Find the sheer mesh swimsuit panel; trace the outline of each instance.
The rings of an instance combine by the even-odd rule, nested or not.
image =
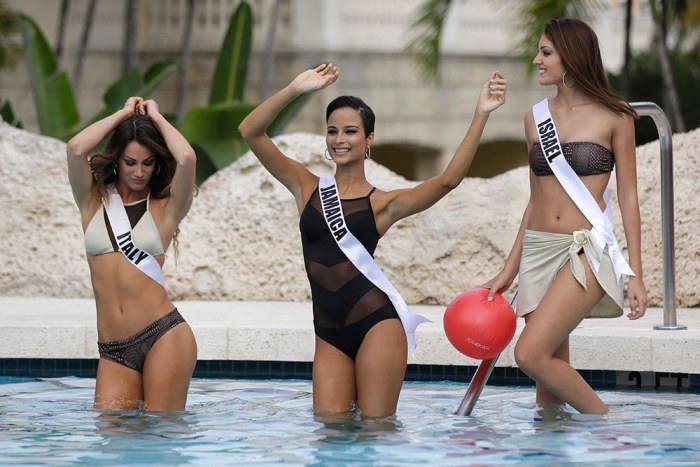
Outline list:
[[[154,256],[162,255],[165,253],[159,231],[150,212],[150,197],[146,199],[124,205],[132,230],[132,238],[136,246]],[[86,253],[94,256],[119,251],[108,217],[102,203],[94,215],[85,231],[84,238]]]
[[[337,244],[326,223],[322,210],[318,189],[316,189],[307,203],[300,217],[300,229],[305,265],[312,293],[315,332],[317,336],[335,347],[354,360],[365,336],[374,325],[386,319],[400,318],[386,294],[369,281],[348,259]],[[364,197],[341,201],[347,227],[370,254],[374,254],[379,238],[370,200],[374,188]]]
[[[170,330],[179,324],[185,321],[176,309],[148,326],[140,332],[123,340],[108,342],[98,342],[98,349],[100,357],[120,364],[142,373],[146,358],[150,350],[157,340]],[[150,203],[149,198],[124,205],[132,230],[134,243],[140,248],[155,256],[165,254],[158,229],[149,210]],[[106,211],[101,204],[86,229],[84,239],[87,255],[99,255],[119,251]]]
[[[613,152],[601,145],[589,142],[570,142],[561,144],[565,159],[573,169],[577,175],[582,176],[597,175],[611,172],[614,168],[614,156]],[[554,175],[547,161],[539,143],[534,143],[529,153],[529,164],[535,175],[539,176]]]

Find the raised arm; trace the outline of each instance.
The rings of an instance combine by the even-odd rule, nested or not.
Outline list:
[[[168,148],[176,161],[176,169],[170,187],[170,194],[166,202],[165,215],[177,225],[189,211],[192,201],[196,170],[196,153],[181,133],[167,121],[159,111],[157,103],[153,100],[148,100],[142,102],[137,108],[138,112],[146,115],[151,120],[163,137]]]
[[[89,209],[92,199],[92,185],[93,175],[88,160],[88,156],[106,136],[114,130],[119,124],[133,115],[137,106],[142,102],[141,97],[130,97],[126,102],[123,108],[108,116],[88,126],[72,138],[67,144],[66,148],[68,168],[68,176],[75,201],[81,213],[85,213]]]
[[[482,134],[490,113],[505,102],[506,85],[507,81],[501,72],[494,71],[482,87],[479,99],[470,127],[444,172],[410,189],[395,190],[387,193],[388,199],[378,214],[381,225],[380,230],[385,231],[391,225],[401,219],[422,211],[433,205],[461,183],[465,177],[475,155]]]
[[[612,148],[615,155],[618,202],[620,207],[628,251],[630,265],[636,276],[630,276],[627,293],[631,312],[627,315],[631,319],[637,319],[644,315],[648,302],[648,294],[643,281],[643,275],[641,253],[641,226],[637,187],[636,152],[633,120],[631,116],[617,117],[613,129]]]
[[[284,155],[277,147],[266,133],[267,128],[282,109],[295,98],[302,94],[323,89],[336,81],[339,75],[337,68],[331,64],[324,64],[314,69],[305,71],[299,75],[288,85],[266,100],[253,110],[239,125],[238,130],[252,151],[268,171],[292,192],[297,200],[297,204],[303,203],[301,189],[302,185],[308,182],[314,182],[315,178],[303,165]]]

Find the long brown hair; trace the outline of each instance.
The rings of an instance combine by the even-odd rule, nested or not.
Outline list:
[[[585,92],[593,97],[606,107],[619,115],[625,114],[637,118],[637,114],[623,98],[612,92],[603,66],[597,37],[593,29],[584,22],[575,18],[551,19],[544,27],[544,35],[550,40],[560,56],[564,68],[567,72],[566,81],[573,81]]]
[[[89,161],[93,175],[93,183],[98,193],[103,199],[107,199],[108,194],[106,186],[112,183],[116,183],[118,176],[118,162],[126,147],[130,142],[135,141],[150,150],[155,158],[157,166],[151,177],[149,184],[150,195],[154,198],[164,198],[169,196],[170,188],[176,169],[177,164],[164,139],[151,120],[146,116],[136,114],[127,119],[116,128],[108,140],[104,150],[94,155]],[[176,262],[178,255],[178,237],[180,229],[178,225],[174,233],[172,241]]]
[[[106,186],[117,181],[118,175],[118,161],[129,143],[135,141],[150,150],[156,159],[156,168],[151,177],[149,184],[151,196],[155,198],[164,198],[169,196],[170,186],[176,170],[176,161],[167,146],[163,137],[149,118],[143,115],[133,115],[120,124],[114,131],[108,141],[103,151],[94,155],[90,160],[90,164],[93,175],[93,184],[103,200],[107,198],[107,191]]]

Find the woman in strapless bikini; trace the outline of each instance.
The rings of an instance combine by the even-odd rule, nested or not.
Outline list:
[[[539,405],[568,403],[581,413],[602,414],[609,412],[607,406],[569,363],[569,335],[586,317],[619,317],[624,306],[622,274],[629,275],[627,297],[630,310],[628,318],[634,320],[644,316],[648,300],[642,274],[640,216],[638,204],[634,128],[635,111],[624,100],[610,91],[602,63],[596,35],[590,27],[579,19],[551,20],[545,27],[534,62],[539,74],[539,84],[556,86],[557,94],[543,105],[551,114],[566,161],[592,196],[588,205],[605,211],[607,205],[605,193],[612,171],[616,165],[617,191],[629,256],[629,264],[621,257],[611,226],[595,228],[563,187],[547,159],[557,153],[546,139],[542,148],[539,137],[552,134],[543,125],[539,131],[533,111],[528,111],[524,117],[525,131],[529,153],[531,194],[515,242],[502,270],[483,286],[491,289],[490,295],[506,290],[518,275],[518,314],[525,317],[526,325],[515,347],[515,358],[519,368],[537,382],[536,400]]]

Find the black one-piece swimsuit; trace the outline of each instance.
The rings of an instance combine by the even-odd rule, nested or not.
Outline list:
[[[315,334],[347,355],[354,360],[365,336],[374,325],[386,319],[399,319],[397,312],[385,293],[369,281],[349,260],[336,243],[322,213],[319,192],[316,188],[300,215],[300,228],[304,259],[312,294]],[[379,238],[370,200],[374,187],[367,196],[341,201],[347,227],[372,256],[374,254]]]

